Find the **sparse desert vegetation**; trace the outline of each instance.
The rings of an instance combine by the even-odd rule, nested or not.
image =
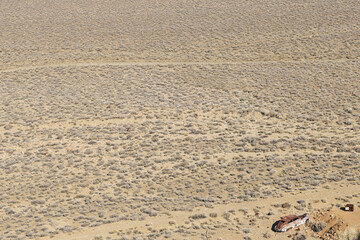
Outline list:
[[[356,217],[350,222],[337,209],[350,201],[358,210],[360,202],[360,6],[358,1],[320,1],[314,2],[273,0],[267,1],[159,1],[36,0],[32,1],[4,1],[0,3],[0,136],[0,239],[206,239],[329,239],[355,236],[360,220]],[[279,234],[272,231],[272,224],[286,214],[311,213],[311,222],[298,230]]]
[[[359,240],[360,238],[360,232],[354,228],[346,228],[345,231],[337,233],[336,238],[336,240]]]

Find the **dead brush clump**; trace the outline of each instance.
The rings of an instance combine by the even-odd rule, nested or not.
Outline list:
[[[315,232],[319,232],[325,228],[327,224],[325,222],[319,221],[310,221],[306,223],[309,228]]]
[[[195,214],[189,217],[190,218],[194,220],[207,218],[208,217],[204,214]]]
[[[341,232],[336,234],[335,236],[335,240],[360,240],[360,230],[358,229],[352,228],[348,228]]]

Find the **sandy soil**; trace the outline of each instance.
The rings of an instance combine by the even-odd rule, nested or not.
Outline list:
[[[359,230],[360,184],[360,5],[359,1],[234,1],[197,0],[193,1],[53,0],[6,0],[0,2],[0,239],[122,239],[248,239],[336,239],[342,231]],[[312,216],[308,224],[284,233],[275,233],[271,228],[283,215],[306,213]],[[349,203],[355,204],[355,212],[344,212],[340,208]]]

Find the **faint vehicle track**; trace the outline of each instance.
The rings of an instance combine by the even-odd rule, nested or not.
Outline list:
[[[98,66],[149,66],[164,65],[168,66],[170,65],[174,66],[183,65],[222,65],[220,64],[229,65],[259,63],[269,63],[284,62],[288,63],[305,62],[337,62],[356,61],[360,59],[339,58],[341,59],[320,59],[298,60],[286,60],[252,61],[209,61],[187,62],[140,62],[142,61],[136,62],[97,62],[99,61],[93,62],[73,62],[52,64],[38,65],[33,65],[21,67],[12,68],[0,70],[0,73],[13,72],[17,71],[30,70],[41,68],[45,68],[68,67],[75,67]]]

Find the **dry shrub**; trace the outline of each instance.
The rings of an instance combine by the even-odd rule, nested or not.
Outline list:
[[[335,237],[335,240],[360,240],[360,231],[354,228],[348,228],[344,230],[346,231],[340,232],[342,233],[337,233]]]
[[[294,235],[292,239],[293,240],[306,240],[306,236],[304,235]]]
[[[196,214],[189,217],[190,218],[196,220],[197,219],[201,219],[206,218],[206,215],[204,214]]]
[[[327,224],[325,222],[317,221],[308,221],[307,223],[307,227],[308,226],[315,232],[319,232],[325,228]]]

